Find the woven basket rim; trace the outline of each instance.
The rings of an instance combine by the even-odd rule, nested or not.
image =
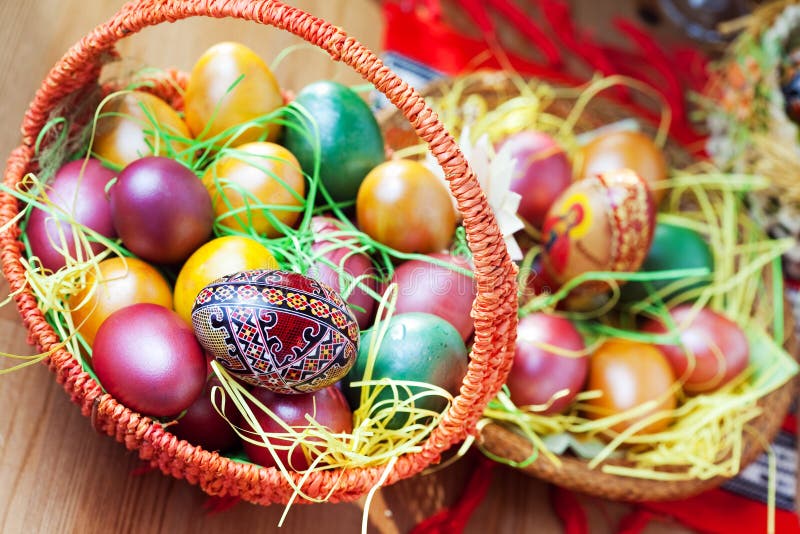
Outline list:
[[[75,44],[51,70],[26,113],[22,126],[23,142],[10,155],[3,182],[13,189],[31,169],[36,138],[51,111],[62,99],[96,82],[105,58],[116,55],[115,42],[148,26],[194,16],[241,18],[283,29],[326,50],[333,60],[346,63],[390,99],[428,145],[447,176],[451,191],[458,201],[474,260],[478,295],[472,309],[476,334],[468,370],[460,391],[438,427],[425,439],[420,451],[400,456],[387,474],[387,465],[316,472],[303,481],[302,490],[308,496],[333,502],[358,499],[379,484],[385,485],[412,476],[439,459],[444,451],[473,432],[484,407],[502,385],[511,363],[516,325],[516,268],[510,259],[493,214],[473,174],[456,143],[418,93],[387,68],[376,55],[340,29],[302,11],[274,0],[134,0]],[[167,474],[199,485],[209,495],[232,495],[258,504],[287,503],[295,496],[291,486],[276,469],[237,462],[177,439],[158,423],[123,406],[108,394],[63,347],[39,310],[32,292],[25,287],[25,275],[20,260],[23,253],[19,226],[13,222],[0,237],[0,258],[8,281],[31,341],[43,351],[53,351],[45,362],[98,431],[114,437]],[[21,205],[12,195],[0,194],[0,226],[13,221]],[[292,473],[294,484],[300,483],[303,473]]]

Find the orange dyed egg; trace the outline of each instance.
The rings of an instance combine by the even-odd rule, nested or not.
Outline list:
[[[667,190],[652,186],[667,178],[668,167],[664,153],[661,148],[656,145],[652,138],[642,132],[632,131],[615,131],[597,137],[581,148],[578,159],[582,163],[575,178],[579,179],[624,168],[630,169],[638,174],[651,186],[654,202],[657,206]]]
[[[360,228],[372,238],[401,252],[429,253],[442,251],[449,245],[453,238],[457,222],[450,195],[446,187],[432,172],[419,162],[401,159],[388,161],[377,166],[366,176],[359,189],[356,202],[357,221]]]
[[[99,272],[90,271],[85,288],[71,298],[69,302],[73,324],[89,345],[93,345],[97,331],[101,325],[112,313],[135,304],[144,303],[158,304],[171,310],[173,304],[172,291],[168,283],[158,270],[149,264],[136,258],[123,258],[115,257],[101,261],[98,265]]]
[[[292,153],[280,145],[267,142],[254,142],[238,146],[211,165],[203,176],[203,182],[210,193],[216,217],[224,217],[216,224],[239,231],[253,230],[268,237],[277,237],[284,234],[283,227],[292,227],[302,212],[302,207],[305,201],[305,181],[299,163]]]
[[[674,409],[677,403],[674,391],[675,376],[667,359],[661,351],[653,345],[618,339],[611,339],[600,346],[590,358],[587,391],[600,390],[601,396],[585,401],[589,407],[586,411],[586,416],[593,419],[616,415],[651,401],[655,402],[654,406],[643,413],[620,422],[611,427],[615,432],[621,432],[660,411]],[[636,433],[652,433],[664,430],[672,420],[666,416],[662,418],[657,418]]]
[[[574,183],[555,201],[545,219],[543,230],[543,264],[549,278],[558,283],[562,284],[584,273],[604,271],[623,272],[634,272],[638,270],[646,256],[651,243],[655,221],[655,209],[646,183],[633,171],[625,169],[589,177]],[[586,281],[575,289],[574,296],[596,295],[609,289],[608,283],[603,281]]]
[[[177,139],[192,139],[188,128],[178,113],[163,100],[151,94],[138,91],[133,91],[113,98],[102,108],[92,146],[92,153],[101,160],[121,168],[143,157],[154,155],[171,157],[187,148],[186,144]]]

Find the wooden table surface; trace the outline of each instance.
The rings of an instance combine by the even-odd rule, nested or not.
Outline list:
[[[0,377],[0,532],[87,533],[157,532],[186,533],[272,531],[284,510],[280,506],[262,507],[241,503],[224,512],[211,514],[202,508],[207,498],[198,488],[155,472],[137,473],[142,464],[135,455],[110,438],[97,434],[44,366],[38,365]],[[19,141],[19,125],[25,108],[45,74],[65,50],[95,25],[109,17],[122,3],[117,0],[0,0],[0,93],[4,101],[0,109],[0,154],[7,154]],[[196,57],[211,44],[224,40],[241,40],[268,59],[288,45],[300,42],[283,32],[249,23],[205,20],[180,22],[146,30],[126,40],[119,46],[131,71],[143,65],[189,69]],[[559,532],[561,527],[548,502],[548,485],[508,469],[497,467],[488,496],[473,516],[466,532]],[[457,499],[464,488],[473,460],[464,460],[448,468],[382,489],[370,510],[370,532],[407,532],[414,524]],[[296,0],[292,3],[340,26],[374,50],[379,50],[382,25],[378,3],[370,0]],[[359,503],[298,506],[290,511],[282,532],[356,532],[361,527],[362,507]],[[298,88],[315,79],[332,78],[347,83],[359,82],[356,76],[318,51],[308,49],[297,52],[275,72],[284,86]],[[18,355],[32,352],[13,304],[0,308],[0,351]],[[621,505],[585,498],[593,532],[610,532],[627,509]],[[647,532],[682,532],[676,525],[655,524]],[[8,368],[12,361],[0,357],[0,369]],[[7,296],[8,287],[1,283],[0,298]]]

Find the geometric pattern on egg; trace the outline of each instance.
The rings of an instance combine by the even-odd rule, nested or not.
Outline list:
[[[333,384],[345,376],[355,361],[358,351],[360,333],[354,314],[339,295],[328,286],[312,278],[295,273],[277,270],[252,270],[225,276],[209,284],[197,295],[192,313],[192,322],[195,333],[201,344],[228,372],[248,383],[284,394],[312,392]]]

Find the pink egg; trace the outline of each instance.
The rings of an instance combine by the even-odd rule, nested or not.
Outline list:
[[[677,378],[682,379],[684,390],[689,393],[705,393],[717,390],[732,380],[747,368],[750,357],[749,343],[745,333],[738,324],[721,314],[709,308],[694,309],[692,304],[682,304],[670,310],[671,321],[677,326],[677,339],[675,344],[665,344],[657,346],[666,356]],[[641,327],[644,332],[664,334],[670,329],[657,319],[650,319]]]
[[[518,210],[518,215],[537,228],[541,228],[548,210],[554,201],[572,182],[572,167],[564,151],[552,137],[545,133],[533,130],[526,130],[511,135],[504,140],[499,148],[509,150],[511,156],[515,161],[511,185],[511,190],[519,193],[522,197]]]
[[[359,283],[374,291],[377,289],[376,272],[370,257],[364,253],[354,253],[353,248],[358,246],[357,240],[344,237],[334,237],[335,232],[341,232],[340,228],[335,220],[327,217],[313,217],[311,224],[316,239],[312,247],[312,251],[321,255],[326,261],[318,260],[308,274],[331,287],[335,292],[342,293],[342,272],[351,278],[344,283],[351,284],[358,278]],[[355,315],[360,329],[367,329],[372,321],[377,302],[368,292],[357,284],[347,297],[346,301]],[[337,266],[335,269],[330,264]]]
[[[81,159],[62,166],[48,184],[45,191],[51,202],[71,215],[76,222],[90,228],[105,237],[112,238],[116,236],[112,220],[110,206],[105,190],[106,186],[114,177],[114,172],[104,167],[95,159]],[[45,268],[55,271],[64,266],[66,262],[64,255],[55,248],[65,248],[73,258],[77,254],[71,227],[56,212],[50,213],[37,208],[32,208],[26,231],[30,244],[32,254],[38,257]],[[101,252],[105,247],[99,243],[91,243],[91,249],[95,254]],[[62,234],[65,241],[61,244]]]
[[[432,314],[443,318],[456,328],[464,341],[473,333],[474,325],[471,315],[472,304],[477,295],[474,279],[458,271],[424,260],[409,260],[398,266],[391,281],[397,284],[397,299],[394,315],[412,312],[420,312]],[[431,258],[449,263],[456,267],[469,271],[473,268],[464,258],[444,253],[429,254]]]
[[[157,304],[142,303],[126,307],[111,314],[100,326],[93,346],[92,365],[97,377],[105,390],[126,406],[143,414],[156,417],[176,416],[191,405],[201,393],[206,383],[207,362],[202,349],[189,326],[175,312]]]

